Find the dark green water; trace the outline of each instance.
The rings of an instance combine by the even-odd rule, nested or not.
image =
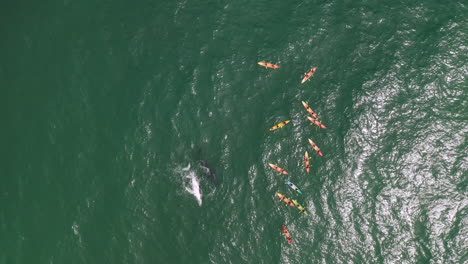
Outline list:
[[[468,10],[466,1],[263,1],[64,1],[6,1],[0,10],[0,81],[2,104],[2,156],[0,194],[0,264],[11,263],[462,263],[468,260],[467,136]],[[289,171],[289,178],[305,192],[302,196],[289,189],[267,163],[275,163]],[[273,197],[277,191],[301,202],[311,214],[304,216]],[[328,129],[311,126],[300,100],[308,101]],[[219,176],[219,184],[210,183],[198,164],[200,159],[207,160]],[[200,183],[201,203],[186,189],[192,189],[191,178]],[[301,85],[302,74],[315,66],[319,68],[310,82]],[[291,246],[281,235],[281,224],[287,225],[295,241]],[[312,172],[305,173],[302,158],[306,149],[311,157]],[[279,70],[261,68],[256,62],[263,60],[281,65]],[[267,130],[275,124],[289,118],[293,123],[271,133]],[[325,154],[320,158],[306,142],[311,137]]]

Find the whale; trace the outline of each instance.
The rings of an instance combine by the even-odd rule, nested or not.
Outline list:
[[[219,180],[214,168],[209,164],[207,160],[200,160],[199,163],[201,169],[203,173],[210,182],[214,184],[218,184],[219,182]]]
[[[220,180],[218,173],[216,171],[215,167],[211,161],[210,162],[208,158],[207,157],[211,155],[207,155],[206,151],[201,150],[203,148],[199,146],[194,149],[193,148],[192,156],[192,160],[195,162],[195,166],[199,168],[196,169],[202,174],[198,174],[205,177],[209,182],[215,185],[219,184]]]

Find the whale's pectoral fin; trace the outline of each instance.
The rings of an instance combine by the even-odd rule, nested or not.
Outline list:
[[[186,171],[190,170],[191,166],[191,165],[192,164],[188,163],[187,167],[182,168],[182,171]]]

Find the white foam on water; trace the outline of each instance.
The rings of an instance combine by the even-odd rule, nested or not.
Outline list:
[[[191,180],[190,182],[191,188],[185,187],[186,190],[190,193],[195,196],[200,207],[202,204],[202,193],[200,187],[198,178],[197,178],[195,173],[193,171],[189,171],[191,172],[185,177]]]

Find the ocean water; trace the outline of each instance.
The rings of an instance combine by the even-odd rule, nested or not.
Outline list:
[[[466,1],[317,1],[85,1],[7,2],[0,8],[0,81],[3,115],[0,202],[0,263],[433,263],[464,263],[468,261],[467,214],[468,122],[467,73],[468,7]],[[302,203],[310,215],[303,215],[276,198],[277,191]],[[328,129],[309,124],[303,100],[316,112]],[[256,64],[261,60],[281,65],[281,69],[265,69]],[[288,178],[304,191],[300,196],[283,183]],[[302,160],[306,150],[311,158],[311,173],[307,174]],[[299,83],[312,66],[319,68],[309,82]],[[310,138],[323,150],[323,158],[316,154],[306,140]],[[280,232],[284,223],[294,239],[290,245]],[[272,162],[287,170],[289,175],[280,175],[267,165]],[[292,120],[287,126],[272,132],[268,129],[283,120]]]

